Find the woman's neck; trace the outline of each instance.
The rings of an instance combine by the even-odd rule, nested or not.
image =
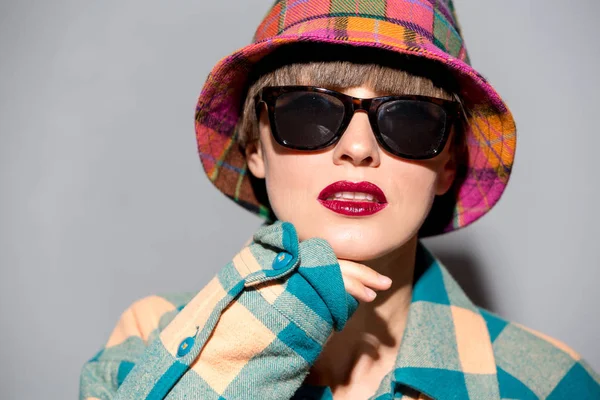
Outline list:
[[[416,236],[399,249],[379,259],[360,262],[376,271],[391,278],[393,282],[391,288],[379,293],[373,302],[360,304],[358,308],[343,330],[335,333],[330,337],[321,354],[313,366],[305,382],[312,385],[331,387],[333,391],[339,386],[348,388],[357,383],[365,384],[366,377],[372,375],[374,385],[379,383],[383,377],[394,365],[406,323],[411,300],[417,245]]]

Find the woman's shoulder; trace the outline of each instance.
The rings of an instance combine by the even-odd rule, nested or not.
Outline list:
[[[509,321],[494,313],[480,308],[479,310],[486,322],[491,341],[501,389],[519,390],[521,396],[527,392],[531,392],[532,398],[600,398],[600,377],[582,357],[578,352],[563,342],[548,335],[515,322]],[[598,397],[578,397],[578,393],[585,395],[593,394]]]

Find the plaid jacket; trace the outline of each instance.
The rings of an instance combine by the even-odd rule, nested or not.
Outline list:
[[[333,399],[329,388],[303,385],[304,379],[333,330],[341,330],[358,305],[355,299],[345,291],[340,269],[333,251],[326,241],[316,238],[299,242],[293,224],[278,222],[257,230],[252,241],[198,293],[147,297],[133,304],[122,316],[104,348],[82,368],[79,399]],[[561,342],[501,318],[474,305],[438,260],[420,245],[412,300],[406,327],[394,369],[386,375],[371,399],[600,399],[600,378],[578,354]]]

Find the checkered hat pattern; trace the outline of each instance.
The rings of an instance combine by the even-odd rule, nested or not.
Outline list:
[[[257,29],[253,43],[222,59],[210,73],[198,100],[195,125],[199,154],[205,171],[211,182],[228,197],[247,209],[267,219],[273,218],[268,205],[258,199],[251,184],[244,156],[237,145],[235,127],[241,115],[243,99],[251,70],[256,63],[279,47],[289,44],[305,42],[337,44],[376,48],[429,59],[442,64],[452,73],[458,84],[460,97],[466,110],[465,134],[468,151],[467,165],[462,166],[465,174],[458,187],[443,202],[436,200],[431,213],[438,219],[420,236],[429,236],[452,231],[471,224],[490,210],[500,198],[508,182],[513,162],[516,144],[516,126],[509,109],[488,81],[470,66],[467,51],[461,35],[452,0],[278,0],[273,6]]]

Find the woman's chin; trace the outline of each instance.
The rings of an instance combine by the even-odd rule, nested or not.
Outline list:
[[[339,259],[343,259],[357,261],[365,261],[377,259],[385,256],[402,246],[407,241],[400,238],[393,240],[389,237],[382,237],[376,234],[369,234],[369,232],[354,232],[354,235],[347,231],[336,234],[333,232],[324,232],[323,238],[328,242]]]
[[[373,260],[385,256],[406,244],[413,235],[410,230],[402,231],[397,228],[391,230],[388,224],[382,225],[376,221],[331,221],[326,219],[320,221],[313,218],[306,218],[291,222],[296,226],[300,241],[315,237],[325,239],[329,244],[338,258],[356,261],[362,261]]]
[[[385,247],[363,244],[359,245],[346,243],[341,243],[328,241],[338,259],[350,260],[358,262],[372,260],[385,256],[394,250],[393,248],[385,248]]]

